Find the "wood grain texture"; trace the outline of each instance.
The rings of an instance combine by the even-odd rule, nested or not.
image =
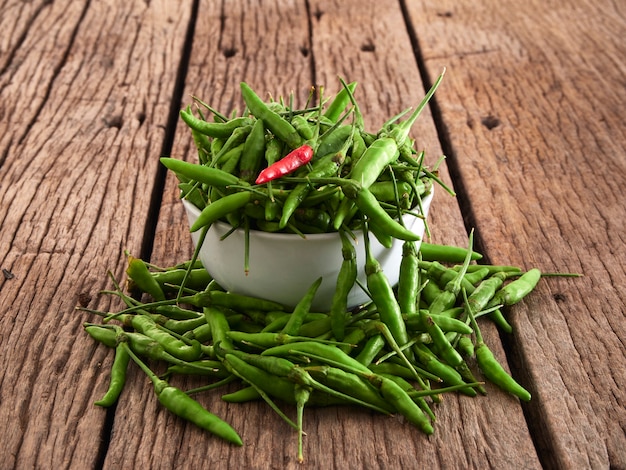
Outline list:
[[[313,78],[329,95],[340,89],[337,76],[358,81],[357,99],[362,103],[368,129],[375,130],[390,116],[418,103],[425,94],[399,6],[391,1],[371,11],[361,10],[355,2],[310,2],[308,16],[304,3],[281,2],[277,11],[267,5],[231,4],[232,12],[245,8],[245,14],[233,16],[207,2],[200,6],[186,86],[187,93],[196,95],[223,112],[239,107],[238,81],[244,80],[261,93],[265,90],[275,96],[293,90],[303,103]],[[361,468],[372,465],[381,468],[417,467],[452,468],[518,466],[538,469],[538,462],[518,401],[490,387],[488,397],[475,399],[450,395],[435,411],[438,419],[435,436],[428,438],[401,419],[385,417],[361,410],[337,408],[309,409],[305,414],[307,436],[305,443],[306,468]],[[296,434],[263,403],[224,405],[216,391],[197,397],[205,406],[231,423],[242,434],[244,449],[236,449],[158,410],[146,380],[132,381],[117,416],[138,416],[135,421],[128,418],[116,419],[106,464],[107,468],[130,467],[157,463],[164,467],[191,466],[209,461],[218,468],[300,468],[295,459]],[[152,261],[166,265],[190,257],[192,248],[173,177],[169,174],[156,234]],[[466,245],[466,236],[456,200],[439,192],[431,217],[432,229],[438,242]],[[426,110],[416,125],[414,134],[434,162],[442,153],[430,113]],[[177,157],[196,160],[188,130],[182,124],[178,129],[174,149]],[[504,358],[497,333],[490,325],[485,325],[485,337]],[[289,17],[289,26],[279,21],[280,35],[270,27],[275,17]],[[163,429],[169,423],[167,437],[148,431],[155,428]],[[264,72],[267,68],[281,70],[280,78]],[[136,434],[139,427],[141,438],[129,441],[123,437]],[[182,385],[195,386],[203,382],[186,380]],[[246,46],[251,40],[253,30],[256,49]],[[360,27],[343,29],[355,22],[354,13]],[[449,184],[450,179],[443,165],[442,175]],[[294,416],[294,407],[286,407],[288,414]],[[311,21],[310,34],[306,25]]]
[[[422,55],[432,77],[444,65],[449,68],[448,82],[440,94],[440,113],[469,210],[491,261],[538,266],[547,271],[584,273],[582,279],[546,279],[533,296],[511,311],[516,333],[510,339],[517,367],[525,383],[531,383],[535,398],[527,409],[543,464],[550,468],[625,468],[626,391],[625,306],[623,298],[626,257],[616,246],[623,246],[626,212],[621,191],[626,171],[626,138],[623,122],[625,55],[626,11],[620,2],[580,2],[565,4],[554,2],[486,2],[464,6],[454,2],[425,2],[410,3],[411,18],[420,35]]]
[[[623,104],[626,100],[625,7],[621,2],[578,0],[570,2],[484,2],[465,5],[450,1],[224,0],[195,2],[72,2],[65,0],[21,2],[0,1],[0,295],[0,421],[6,426],[0,460],[5,468],[289,468],[626,468],[626,355],[624,223],[626,212],[620,193],[626,174]],[[420,102],[425,90],[421,75],[432,82],[445,66],[447,71],[432,113],[426,109],[412,133],[431,165],[445,152],[441,177],[459,191],[457,200],[438,190],[429,220],[434,242],[465,245],[465,226],[477,228],[477,241],[491,262],[586,274],[578,279],[545,278],[533,295],[508,311],[516,331],[501,338],[491,324],[482,321],[484,337],[497,356],[534,395],[523,410],[518,401],[488,385],[488,397],[448,396],[436,409],[436,433],[428,438],[401,419],[361,410],[332,407],[306,410],[305,465],[295,462],[296,433],[262,402],[235,406],[221,401],[219,391],[198,395],[199,401],[241,431],[244,448],[230,446],[165,411],[157,402],[148,379],[133,366],[118,408],[108,412],[92,405],[106,390],[113,353],[84,334],[82,323],[95,317],[73,309],[78,304],[103,309],[120,307],[96,293],[110,286],[107,269],[122,281],[126,249],[137,256],[150,246],[154,221],[148,220],[160,194],[158,157],[169,145],[171,113],[190,103],[194,94],[224,112],[243,108],[238,83],[245,80],[264,97],[293,95],[297,106],[305,102],[311,86],[323,86],[327,96],[339,90],[338,76],[360,82],[356,92],[370,130],[376,130],[386,118]],[[192,247],[173,175],[166,176],[151,261],[165,266],[189,258]],[[172,157],[195,160],[191,136],[178,119]],[[193,26],[195,34],[188,70],[183,67],[185,41]],[[202,385],[202,379],[173,379],[182,389]],[[184,96],[180,101],[175,84],[184,72]]]
[[[1,283],[1,325],[0,419],[6,426],[2,449],[3,468],[93,468],[98,460],[107,412],[92,405],[106,387],[111,356],[84,334],[82,324],[91,317],[73,309],[80,303],[107,308],[107,303],[96,299],[98,290],[109,286],[105,270],[112,269],[120,279],[124,267],[123,250],[140,251],[160,151],[182,48],[182,37],[175,32],[186,27],[186,9],[178,7],[168,12],[165,2],[139,3],[54,1],[27,6],[2,4],[3,30],[13,31],[9,42],[3,42],[0,81],[0,222],[0,265],[15,276]]]

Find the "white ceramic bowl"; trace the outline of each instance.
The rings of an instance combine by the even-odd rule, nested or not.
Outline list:
[[[244,230],[236,230],[223,240],[219,239],[232,228],[226,223],[218,222],[211,225],[199,254],[201,262],[214,279],[227,291],[275,301],[289,307],[295,306],[315,280],[322,275],[323,280],[316,294],[312,307],[312,311],[329,312],[337,278],[342,262],[341,240],[338,233],[308,234],[305,239],[295,234],[249,231],[249,274],[244,273]],[[395,239],[391,248],[386,249],[371,235],[371,247],[374,257],[379,261],[392,286],[398,282],[403,242]],[[362,231],[355,231],[358,273],[359,280],[366,284],[364,271],[365,257]],[[356,284],[348,296],[349,307],[353,307],[368,301],[368,295]],[[410,215],[404,215],[405,225],[422,237],[425,228],[423,219]],[[201,212],[192,203],[182,200],[191,226]],[[432,191],[422,202],[425,217],[427,216],[433,195]],[[197,245],[201,231],[192,233],[193,243]]]

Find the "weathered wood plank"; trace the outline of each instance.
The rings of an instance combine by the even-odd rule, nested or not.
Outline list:
[[[0,265],[15,276],[0,283],[3,310],[0,316],[2,363],[0,374],[0,419],[6,426],[1,452],[4,468],[94,468],[101,455],[106,413],[92,404],[107,389],[107,371],[112,356],[83,333],[82,323],[91,317],[73,309],[110,285],[105,274],[110,267],[120,279],[124,267],[123,248],[138,253],[143,242],[143,234],[161,148],[184,37],[189,17],[189,4],[170,6],[167,2],[88,2],[58,1],[29,5],[2,3],[2,31],[11,31],[10,38],[3,34],[0,82],[0,211]],[[94,300],[88,305],[107,308],[107,302]]]
[[[337,74],[360,83],[356,96],[363,105],[368,127],[374,129],[390,116],[419,102],[424,93],[399,7],[392,2],[369,11],[355,2],[311,2],[309,19],[303,3],[283,2],[279,6],[231,4],[229,11],[222,11],[205,1],[200,8],[186,90],[225,112],[240,106],[238,82],[245,79],[257,90],[286,95],[293,89],[301,101],[305,99],[312,77],[330,93],[338,90]],[[367,412],[332,408],[307,410],[306,415],[307,434],[305,451],[308,468],[360,468],[371,465],[382,467],[445,467],[450,468],[518,466],[537,469],[538,461],[517,401],[491,388],[489,398],[473,399],[450,397],[436,410],[438,421],[435,437],[427,438],[398,418],[387,418]],[[198,397],[205,406],[231,422],[241,433],[245,442],[244,449],[237,449],[173,418],[159,409],[146,382],[132,380],[118,411],[106,467],[130,467],[157,463],[166,467],[191,466],[209,461],[218,467],[273,468],[295,468],[295,433],[262,403],[234,406],[221,403],[218,391]],[[170,264],[190,257],[191,249],[183,212],[177,197],[174,180],[170,174],[156,234],[153,261],[159,264]],[[467,242],[457,203],[440,191],[431,218],[431,225],[437,241],[462,245]],[[442,153],[429,113],[425,113],[416,126],[416,136],[434,161]],[[187,130],[181,124],[173,151],[180,158],[196,159]],[[485,333],[495,350],[502,353],[496,332],[487,325]],[[307,21],[312,25],[312,45],[308,42]],[[151,429],[166,429],[167,433],[152,434]],[[199,385],[198,381],[187,380],[183,386]],[[446,181],[450,181],[444,166],[441,171]],[[288,24],[275,18],[289,18]],[[314,56],[303,56],[305,50]],[[128,439],[140,432],[140,437]]]
[[[262,96],[283,94],[286,98],[293,90],[299,103],[305,101],[311,85],[311,74],[305,2],[230,2],[226,5],[207,1],[200,3],[182,107],[191,103],[190,95],[195,95],[224,113],[244,109],[238,85],[244,79]],[[124,398],[117,410],[111,442],[105,462],[105,468],[137,468],[154,465],[164,468],[194,468],[209,464],[215,468],[283,468],[289,462],[295,464],[295,441],[289,438],[292,430],[277,416],[267,410],[265,403],[255,403],[239,407],[227,404],[219,399],[223,390],[199,395],[195,398],[211,411],[229,422],[245,437],[245,447],[241,449],[223,442],[194,426],[174,417],[157,403],[149,384],[138,374],[130,379]],[[171,264],[190,258],[192,251],[188,227],[178,196],[175,179],[169,173],[155,239],[152,261],[158,264]],[[179,158],[197,159],[186,126],[180,120],[172,155]],[[197,386],[203,382],[191,379],[176,383],[185,388]]]
[[[623,251],[626,213],[621,190],[626,176],[626,137],[623,124],[623,104],[626,99],[625,68],[626,11],[622,2],[580,0],[566,4],[551,2],[484,2],[465,6],[455,2],[411,2],[409,9],[431,77],[443,66],[449,67],[447,81],[437,99],[449,141],[449,149],[467,192],[466,202],[488,256],[494,262],[510,262],[555,271],[584,273],[581,279],[543,280],[536,294],[511,311],[515,332],[510,339],[521,380],[530,385],[535,397],[526,409],[542,460],[547,468],[625,468],[626,376],[624,297],[626,256]]]

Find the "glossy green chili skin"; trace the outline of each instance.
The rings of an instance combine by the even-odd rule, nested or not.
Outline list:
[[[512,305],[520,301],[534,289],[541,277],[541,270],[534,268],[523,274],[517,279],[508,284],[498,291],[491,300],[488,305],[490,306],[497,305]]]
[[[206,206],[201,212],[196,220],[190,228],[191,233],[197,231],[204,227],[210,226],[210,225],[223,217],[233,213],[242,208],[252,199],[252,193],[247,191],[241,191],[225,195],[225,196]]]
[[[497,360],[491,350],[483,343],[478,343],[475,348],[475,356],[479,367],[487,379],[504,390],[518,397],[524,401],[531,401],[531,393],[523,387],[508,374],[508,373]]]
[[[131,359],[126,346],[119,343],[116,347],[114,362],[111,369],[111,374],[109,388],[103,397],[93,404],[104,407],[110,407],[116,403],[124,387],[126,380],[128,365]]]
[[[333,389],[378,407],[391,413],[395,410],[385,401],[375,388],[370,384],[357,375],[340,369],[328,366],[314,366],[305,368],[313,378]]]
[[[398,291],[397,296],[400,309],[403,314],[412,314],[417,313],[417,305],[418,293],[421,285],[418,264],[419,260],[417,251],[414,242],[404,241],[402,248],[402,256],[399,271]]]
[[[139,289],[151,295],[157,301],[165,300],[165,295],[161,286],[154,278],[151,274],[144,261],[129,255],[128,258],[128,264],[126,272],[129,277]]]
[[[362,372],[368,373],[372,372],[368,368],[350,356],[334,345],[323,344],[312,341],[302,341],[294,343],[281,345],[264,350],[260,355],[277,356],[289,356],[295,353],[300,353],[304,355],[309,354],[326,358],[336,363],[342,364]]]
[[[155,322],[149,317],[145,315],[134,315],[131,321],[135,330],[158,342],[166,352],[177,358],[187,362],[194,361],[200,358],[202,354],[200,345],[197,341],[192,344],[188,344],[183,341],[176,338],[166,331],[157,326]]]
[[[410,422],[420,429],[423,432],[428,435],[432,434],[434,430],[430,421],[419,406],[413,400],[397,383],[383,376],[376,376],[372,381],[378,387],[383,397],[401,414]]]
[[[266,147],[265,130],[262,120],[256,120],[244,144],[242,154],[239,165],[240,178],[249,183],[253,183],[260,169],[265,156]]]
[[[266,128],[283,141],[292,149],[300,147],[304,142],[304,140],[297,131],[288,121],[284,119],[278,114],[270,109],[246,83],[241,82],[240,87],[243,98],[251,113],[258,119],[262,120]]]
[[[162,164],[175,173],[182,175],[192,180],[211,186],[221,188],[225,188],[232,185],[247,185],[247,183],[234,175],[217,168],[212,168],[207,166],[195,164],[168,157],[162,157],[160,160]]]
[[[243,126],[250,124],[251,120],[246,117],[236,118],[223,123],[213,123],[202,120],[196,117],[190,112],[186,110],[181,110],[180,115],[183,121],[191,128],[196,131],[209,137],[228,138],[234,130]]]
[[[397,159],[398,153],[396,144],[394,140],[390,138],[382,138],[377,140],[367,148],[365,152],[358,161],[352,168],[349,177],[362,187],[366,189],[373,184],[385,168],[391,163]],[[356,201],[346,201],[340,206],[333,223],[335,230],[339,229],[346,219],[352,206]]]
[[[322,282],[323,278],[321,277],[315,280],[301,299],[296,306],[287,323],[281,332],[287,335],[297,335],[303,323],[305,317],[309,312],[317,291]]]
[[[155,386],[155,391],[158,397],[158,401],[167,409],[176,415],[206,430],[227,441],[239,446],[243,446],[243,441],[237,432],[226,422],[206,409],[198,402],[181,390],[175,387],[171,386],[165,381],[159,381]]]
[[[342,190],[347,197],[355,202],[360,211],[368,217],[385,233],[400,240],[417,241],[421,239],[419,235],[400,224],[397,220],[393,219],[382,207],[374,195],[365,186],[347,183],[342,186]]]
[[[86,325],[84,328],[87,333],[94,339],[99,342],[111,348],[116,348],[118,343],[116,333],[113,329],[102,326],[94,325]]]
[[[463,262],[467,253],[467,248],[422,242],[420,246],[420,252],[424,261],[434,261],[454,263],[459,263]],[[483,258],[482,254],[473,251],[471,257],[472,260],[478,260]]]
[[[288,403],[294,403],[294,383],[282,377],[278,377],[274,374],[267,371],[255,365],[250,364],[236,355],[228,353],[224,357],[225,364],[238,374],[242,379],[260,389],[272,397],[277,398]]]
[[[368,246],[366,249],[366,257],[365,270],[367,287],[374,302],[377,307],[381,321],[387,326],[398,345],[402,346],[408,342],[408,335],[400,307],[388,279],[382,269],[380,264],[373,256]]]
[[[348,234],[341,230],[339,233],[342,244],[342,263],[337,278],[335,290],[332,298],[330,311],[331,325],[334,336],[338,341],[342,341],[345,335],[345,328],[348,305],[348,295],[356,282],[357,276],[357,271],[356,250]]]
[[[484,342],[482,335],[474,316],[471,307],[467,306],[467,313],[476,336],[475,350],[474,351],[478,366],[488,380],[502,389],[516,396],[524,401],[531,401],[531,393],[523,387],[508,373],[495,357],[493,353]]]
[[[335,96],[329,105],[324,112],[324,116],[333,122],[336,122],[349,103],[350,105],[350,97],[348,92],[346,88],[342,88]],[[352,94],[357,87],[357,82],[352,82],[346,85],[348,89]]]

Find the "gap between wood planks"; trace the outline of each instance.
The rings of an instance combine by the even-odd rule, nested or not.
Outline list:
[[[179,120],[179,107],[182,100],[193,41],[200,0],[193,0],[191,7],[190,23],[187,28],[179,66],[171,96],[171,100],[160,155],[165,156],[170,156],[173,146],[177,124]],[[162,165],[158,165],[147,215],[139,255],[140,259],[149,261],[152,254],[157,224],[159,219],[159,213],[162,202],[167,172],[166,168]],[[97,452],[95,460],[95,469],[102,469],[108,452],[115,419],[117,406],[115,405],[107,409],[103,433],[103,438]]]
[[[467,233],[474,228],[474,246],[476,250],[484,254],[483,262],[490,264],[489,257],[485,250],[483,241],[470,200],[467,188],[462,179],[457,157],[453,150],[451,139],[441,113],[436,94],[435,94],[429,103],[435,127],[442,150],[446,158],[447,166]],[[413,27],[405,0],[399,0],[400,6],[415,57],[416,62],[425,90],[429,89],[433,82],[427,66],[423,57],[417,33]],[[531,419],[529,407],[534,405],[520,402],[521,408],[534,446],[541,465],[547,469],[550,465],[549,457],[542,452],[540,442],[550,442],[549,436],[545,432],[543,424]],[[526,366],[519,354],[514,354],[515,339],[511,336],[499,331],[499,336],[511,374],[519,382],[520,373]],[[498,122],[483,122],[489,129]]]
[[[192,1],[191,20],[186,31],[183,49],[176,79],[171,95],[171,101],[160,156],[171,156],[177,125],[179,121],[180,104],[182,100],[192,48],[195,29],[199,8],[199,0]],[[143,242],[139,254],[140,258],[149,261],[152,255],[153,247],[165,185],[167,170],[163,165],[159,164],[157,170],[146,221],[144,228]]]

